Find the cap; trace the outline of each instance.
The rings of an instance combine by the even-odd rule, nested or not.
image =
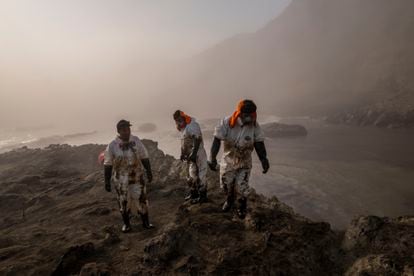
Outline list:
[[[129,121],[125,120],[120,120],[117,124],[117,129],[119,129],[123,127],[128,127],[132,126]]]

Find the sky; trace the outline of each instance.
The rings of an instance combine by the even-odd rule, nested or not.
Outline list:
[[[152,63],[172,62],[190,57],[228,38],[240,33],[253,32],[259,29],[282,12],[291,0],[179,0],[173,1],[131,0],[0,0],[0,127],[12,124],[31,124],[46,118],[51,122],[51,114],[58,115],[64,112],[77,113],[77,109],[89,108],[87,104],[82,105],[82,101],[89,103],[99,95],[98,91],[112,86],[114,91],[120,84],[123,72],[114,68],[126,68],[140,64],[142,68],[133,68],[139,71],[150,67]]]
[[[0,0],[0,25],[2,45],[2,58],[7,54],[10,58],[23,57],[35,60],[46,56],[63,58],[60,54],[66,54],[66,58],[70,59],[79,57],[92,59],[103,54],[115,57],[133,54],[139,59],[188,57],[226,38],[239,33],[255,31],[277,16],[289,1],[285,0],[208,0],[203,1],[197,0],[156,1],[144,0],[65,0]]]

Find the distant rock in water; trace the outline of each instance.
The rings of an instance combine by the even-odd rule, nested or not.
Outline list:
[[[289,137],[306,136],[308,132],[307,131],[305,127],[300,125],[294,125],[278,123],[274,122],[276,123],[272,123],[264,124],[261,126],[264,132],[267,137],[275,138],[280,137]]]
[[[145,123],[140,125],[139,125],[137,129],[138,132],[144,133],[148,133],[155,132],[157,130],[157,126],[155,124],[151,123]]]
[[[281,137],[293,137],[306,136],[307,132],[306,128],[300,125],[295,125],[285,124],[274,122],[268,123],[261,124],[261,128],[262,128],[264,132],[266,137],[274,138]],[[220,119],[210,119],[206,120],[201,120],[200,122],[204,137],[212,137],[214,133],[214,129],[216,125],[220,122]]]

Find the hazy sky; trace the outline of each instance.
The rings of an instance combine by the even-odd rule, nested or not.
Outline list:
[[[68,120],[77,116],[90,118],[94,113],[89,111],[97,108],[90,103],[98,105],[99,101],[106,101],[106,109],[114,100],[113,93],[126,92],[122,97],[128,97],[128,90],[145,95],[146,100],[152,93],[147,89],[142,89],[148,76],[141,76],[139,83],[141,89],[137,89],[133,81],[136,75],[149,73],[153,62],[159,67],[160,62],[180,60],[196,54],[227,38],[240,33],[255,31],[277,16],[291,0],[166,0],[162,1],[144,0],[0,0],[0,128],[15,124],[20,125],[28,125],[46,123],[54,123],[54,118]]]
[[[162,1],[146,0],[20,0],[0,0],[0,22],[2,59],[6,54],[10,58],[23,57],[36,60],[47,56],[51,57],[64,55],[68,58],[94,58],[103,54],[114,57],[134,55],[138,58],[166,58],[187,57],[221,40],[238,33],[254,31],[276,16],[290,0],[167,0]]]

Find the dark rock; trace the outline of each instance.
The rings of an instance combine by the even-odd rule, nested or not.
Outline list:
[[[105,234],[105,238],[104,239],[103,244],[109,246],[119,243],[121,240],[118,234],[119,232],[119,230],[114,226],[105,226],[103,230]]]
[[[209,185],[209,202],[201,204],[182,204],[185,186],[186,166],[159,150],[155,141],[143,140],[150,154],[154,172],[154,182],[149,185],[150,212],[151,218],[158,226],[155,230],[147,231],[135,225],[141,222],[132,217],[133,228],[129,234],[121,234],[121,220],[116,206],[115,193],[107,193],[103,188],[102,166],[97,165],[96,156],[104,149],[105,145],[86,145],[77,147],[57,146],[44,150],[28,150],[24,152],[11,152],[0,155],[0,163],[14,166],[13,174],[2,174],[1,184],[2,192],[21,187],[21,195],[5,193],[0,196],[2,220],[0,247],[0,274],[37,275],[67,275],[73,274],[96,275],[108,273],[119,275],[208,274],[231,275],[337,275],[361,273],[391,273],[403,271],[410,276],[414,255],[414,217],[395,218],[361,217],[353,221],[346,233],[332,231],[328,223],[311,221],[295,213],[293,209],[274,197],[269,199],[252,191],[249,196],[248,215],[241,221],[233,212],[223,213],[221,207],[224,197],[218,186],[219,174],[209,171],[207,178]],[[50,179],[42,178],[36,189],[24,189],[31,184],[16,184],[16,172],[20,172],[18,179],[26,179],[31,182],[30,177],[49,172],[55,172]],[[71,175],[61,174],[66,168],[73,168]],[[27,210],[26,219],[22,218],[22,209]],[[14,243],[20,240],[24,241],[24,247]],[[107,225],[97,233],[98,225]],[[56,257],[63,253],[62,257],[57,262]],[[72,246],[74,242],[81,245]],[[68,248],[65,254],[63,248]]]
[[[19,194],[3,194],[1,195],[0,196],[0,209],[7,212],[17,211],[21,212],[22,211],[32,204],[31,202],[27,202],[27,198],[26,197]]]
[[[368,256],[360,258],[346,271],[345,275],[349,276],[354,275],[385,275],[389,276],[412,275],[414,274],[414,264],[405,264],[401,263],[398,259],[385,255],[368,255]]]
[[[184,256],[176,263],[173,269],[175,273],[184,273],[190,275],[199,275],[199,261],[193,256]]]
[[[384,220],[378,217],[374,216],[370,216],[366,217],[360,217],[352,221],[350,226],[346,231],[343,245],[346,250],[350,250],[356,247],[364,247],[368,246],[370,242],[374,239],[379,229],[385,224]]]
[[[177,255],[175,255],[179,250],[180,242],[186,235],[184,229],[178,227],[174,224],[167,226],[162,234],[150,240],[145,246],[144,250],[145,254],[144,259],[147,263],[153,264],[157,264],[166,262]]]
[[[88,263],[83,266],[79,274],[79,276],[107,276],[111,275],[110,273],[107,265],[102,263],[98,263],[92,262],[93,263]]]
[[[346,232],[342,245],[348,256],[354,260],[348,267],[347,275],[412,275],[414,268],[414,219],[411,217],[402,217],[395,219],[375,217],[376,216],[369,216],[367,217],[360,217],[354,220]]]
[[[67,275],[79,272],[81,268],[86,261],[88,257],[92,256],[95,252],[95,248],[93,243],[85,243],[85,244],[74,246],[69,248],[60,259],[60,260],[56,268],[51,275]]]

